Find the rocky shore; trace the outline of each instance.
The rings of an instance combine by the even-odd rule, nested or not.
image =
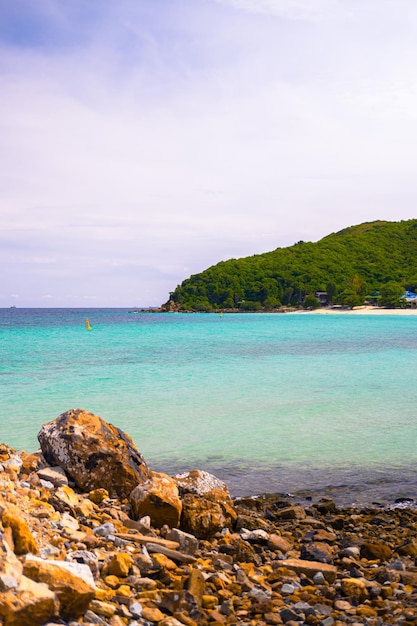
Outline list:
[[[38,436],[41,450],[32,455],[0,444],[0,626],[28,626],[92,624],[115,626],[160,626],[305,624],[323,626],[350,624],[417,624],[417,511],[403,506],[380,508],[338,508],[331,499],[324,498],[305,507],[279,497],[231,498],[226,485],[211,474],[196,470],[173,477],[152,471],[128,435],[93,414],[77,408],[44,425]]]

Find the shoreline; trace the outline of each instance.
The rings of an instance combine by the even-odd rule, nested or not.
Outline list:
[[[27,626],[94,624],[104,626],[273,626],[283,624],[306,624],[313,626],[412,624],[417,622],[417,511],[404,500],[391,507],[367,506],[339,507],[332,498],[323,496],[315,503],[307,496],[302,504],[287,493],[231,499],[227,485],[213,475],[197,469],[171,478],[150,468],[126,433],[81,409],[69,411],[43,427],[39,437],[42,453],[19,453],[4,444],[0,446],[0,552],[0,624],[7,626]],[[79,437],[67,436],[75,430]]]
[[[342,309],[330,307],[328,308],[321,308],[310,311],[299,311],[301,313],[324,314],[332,314],[339,315],[343,314],[352,315],[373,315],[378,316],[382,315],[415,316],[417,315],[417,309],[386,309],[370,306],[361,306],[350,309]],[[293,312],[298,313],[298,311]]]

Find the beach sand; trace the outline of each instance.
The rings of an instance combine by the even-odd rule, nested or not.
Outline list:
[[[351,315],[385,315],[408,316],[417,316],[417,309],[392,309],[380,308],[372,306],[360,306],[352,309],[334,308],[329,308],[325,307],[310,311],[306,313],[320,314]]]

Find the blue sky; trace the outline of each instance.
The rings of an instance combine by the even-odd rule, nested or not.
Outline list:
[[[0,0],[0,261],[3,269],[0,284],[0,306],[149,306],[162,304],[180,281],[221,260],[260,253],[303,240],[314,240],[350,225],[378,219],[397,220],[417,218],[417,2],[411,0],[109,0]]]

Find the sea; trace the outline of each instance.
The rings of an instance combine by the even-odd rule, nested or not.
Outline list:
[[[10,308],[0,310],[0,440],[18,450],[35,451],[39,446],[37,436],[41,426],[71,408],[84,408],[129,433],[151,469],[172,474],[197,469],[209,471],[226,482],[233,497],[268,494],[302,502],[328,497],[343,505],[381,505],[417,502],[417,315],[319,315],[312,313],[258,314],[198,314],[135,312],[124,309],[39,309]],[[90,321],[91,330],[86,330],[86,318]]]

